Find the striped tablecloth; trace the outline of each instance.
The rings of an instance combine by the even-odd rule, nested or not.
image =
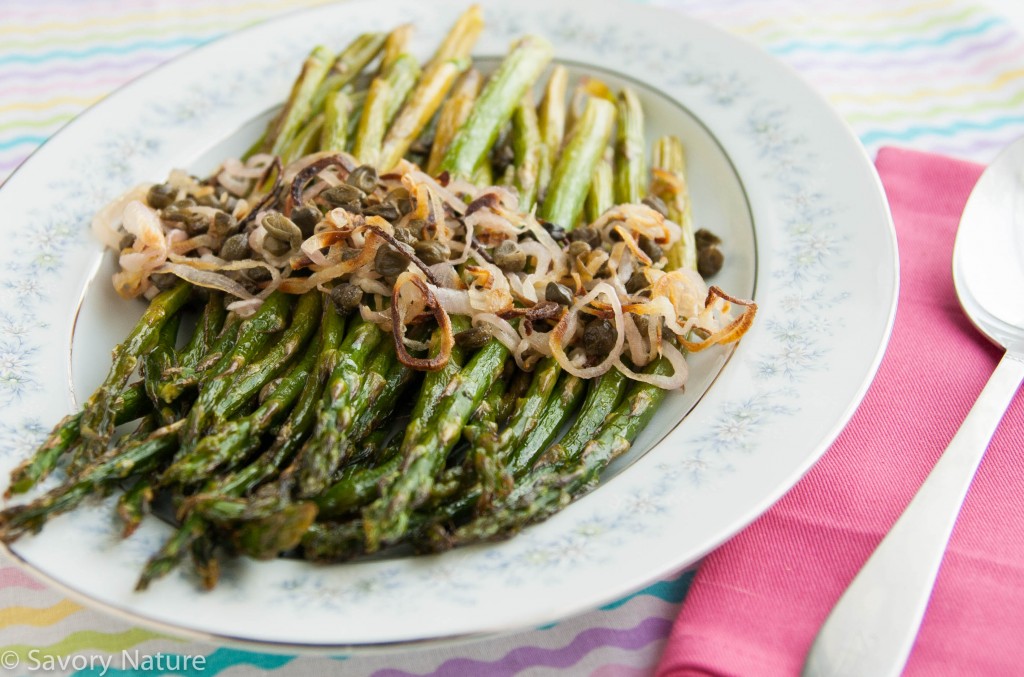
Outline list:
[[[1024,130],[1024,38],[1012,22],[997,12],[1024,13],[1014,0],[986,3],[956,0],[656,0],[660,4],[701,17],[759,44],[800,72],[830,99],[871,152],[886,144],[939,152],[984,162]],[[100,657],[114,659],[108,674],[246,674],[267,671],[276,675],[542,675],[560,671],[594,677],[648,674],[653,668],[690,580],[685,574],[660,582],[614,604],[545,628],[470,644],[367,657],[301,657],[258,653],[180,641],[79,606],[0,559],[0,674],[101,674]],[[0,182],[58,128],[111,90],[181,52],[236,29],[297,8],[323,4],[325,0],[134,0],[1,0],[0,5]],[[161,665],[135,671],[121,659],[123,649],[141,658],[161,655]],[[4,369],[0,345],[0,379]]]

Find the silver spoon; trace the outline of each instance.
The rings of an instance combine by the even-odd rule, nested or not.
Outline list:
[[[909,657],[957,516],[985,450],[1024,377],[1024,137],[1007,147],[982,175],[969,198],[960,222],[953,253],[953,275],[956,291],[964,312],[979,331],[1006,351],[966,419],[908,506],[854,579],[828,617],[812,645],[803,670],[804,677],[846,676],[855,677],[899,675]]]

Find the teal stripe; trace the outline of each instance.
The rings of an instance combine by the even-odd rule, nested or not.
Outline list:
[[[22,63],[37,64],[52,60],[63,59],[80,59],[104,55],[122,55],[137,51],[148,50],[161,50],[195,46],[209,41],[223,34],[222,32],[202,37],[195,37],[183,36],[171,39],[138,41],[119,45],[99,45],[87,48],[75,50],[63,49],[52,50],[35,54],[16,53],[0,55],[0,65]]]
[[[187,665],[188,669],[179,669],[186,666],[183,654],[169,653],[162,656],[163,666],[179,666],[178,670],[142,670],[142,660],[147,656],[153,657],[153,666],[156,667],[156,655],[137,648],[125,650],[133,659],[138,654],[140,666],[137,670],[124,662],[122,654],[114,654],[111,668],[105,673],[105,677],[155,677],[159,675],[184,675],[190,677],[211,677],[229,668],[241,665],[246,665],[265,670],[275,670],[294,660],[296,656],[289,656],[251,652],[227,648],[219,648],[207,655],[202,669],[196,669],[194,659],[197,654],[191,655]],[[97,664],[96,669],[85,669],[73,673],[73,677],[99,677],[103,668]]]
[[[601,610],[612,610],[620,607],[636,597],[645,596],[652,596],[673,604],[680,604],[684,599],[696,572],[688,571],[674,579],[666,581],[660,581],[624,598],[601,607]]]
[[[38,145],[43,143],[49,136],[31,135],[20,135],[8,140],[0,141],[0,151],[9,149],[19,145],[29,144]]]
[[[861,43],[834,41],[836,42],[815,42],[799,40],[774,46],[766,45],[773,54],[784,55],[797,51],[810,51],[826,53],[839,52],[858,54],[866,54],[878,52],[896,52],[907,51],[924,47],[934,47],[943,46],[960,39],[983,34],[991,28],[1008,25],[1002,18],[993,17],[985,20],[975,26],[950,30],[934,37],[916,38],[893,42],[874,41]]]
[[[949,137],[962,132],[990,131],[1012,125],[1024,125],[1024,115],[998,117],[984,122],[975,122],[963,120],[945,125],[916,125],[908,128],[897,130],[876,129],[865,132],[859,134],[861,141],[866,145],[882,142],[895,142],[908,141],[920,136],[931,135]]]

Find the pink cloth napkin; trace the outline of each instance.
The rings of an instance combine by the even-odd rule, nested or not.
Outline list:
[[[876,163],[893,211],[900,253],[901,287],[893,337],[877,376],[864,401],[838,440],[800,483],[759,520],[707,558],[700,569],[672,631],[659,667],[659,675],[797,675],[815,634],[840,595],[910,499],[960,425],[1002,353],[972,328],[958,305],[951,278],[951,256],[959,215],[982,168],[964,162],[906,150],[882,149]],[[919,635],[907,665],[905,675],[1024,675],[1024,395],[1018,393],[983,461],[960,516]]]

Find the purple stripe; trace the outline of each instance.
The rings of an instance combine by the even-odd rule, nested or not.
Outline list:
[[[385,669],[373,673],[373,677],[460,677],[485,674],[489,677],[512,677],[526,668],[545,667],[564,669],[576,664],[587,654],[596,649],[609,646],[627,650],[636,650],[667,637],[672,624],[671,620],[658,617],[649,617],[631,629],[622,630],[607,628],[589,628],[581,632],[565,647],[558,649],[549,649],[532,646],[519,647],[510,651],[503,657],[494,661],[486,661],[464,658],[455,658],[442,663],[435,671],[428,673],[414,673],[396,669]]]
[[[29,68],[6,69],[0,72],[0,82],[11,80],[27,80],[35,82],[56,76],[74,76],[91,75],[102,71],[117,70],[124,72],[126,79],[141,72],[147,68],[166,61],[174,56],[174,54],[161,53],[157,54],[131,53],[120,59],[99,61],[86,61],[81,63],[56,66],[48,66]]]
[[[1018,39],[1017,34],[1012,30],[995,39],[972,44],[965,48],[956,52],[944,52],[933,50],[910,57],[902,57],[898,55],[888,55],[883,59],[857,59],[854,55],[843,54],[840,61],[824,60],[822,54],[800,59],[784,59],[788,64],[799,71],[808,71],[821,68],[840,70],[855,70],[874,65],[882,65],[886,67],[907,67],[932,66],[937,62],[959,62],[985,52],[1000,48]],[[765,48],[771,51],[771,44],[764,44]]]

